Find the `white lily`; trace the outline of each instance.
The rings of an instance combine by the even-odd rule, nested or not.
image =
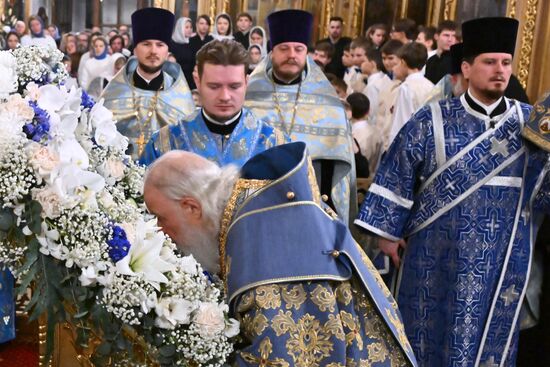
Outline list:
[[[155,325],[160,328],[169,329],[173,329],[180,324],[189,324],[191,320],[191,313],[197,308],[197,304],[184,299],[171,297],[169,298],[161,298],[155,307],[155,311],[158,316],[155,320]]]
[[[161,254],[162,249],[165,238],[163,234],[152,229],[157,229],[147,222],[140,221],[135,225],[136,231],[134,240],[131,244],[130,250],[127,255],[116,263],[116,268],[119,273],[133,276],[141,273],[149,283],[157,289],[160,289],[160,283],[166,283],[168,280],[164,273],[174,270],[175,266],[162,259]]]

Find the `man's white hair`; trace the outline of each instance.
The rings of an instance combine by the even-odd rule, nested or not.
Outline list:
[[[182,151],[170,151],[159,158],[150,166],[145,175],[144,186],[152,185],[162,192],[170,199],[179,200],[186,196],[190,196],[196,199],[201,203],[203,214],[214,225],[216,230],[219,230],[220,221],[227,201],[231,194],[233,185],[239,176],[237,167],[232,165],[221,168],[216,164],[193,153]]]

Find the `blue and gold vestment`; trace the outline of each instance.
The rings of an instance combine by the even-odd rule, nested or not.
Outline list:
[[[406,237],[407,243],[397,281],[395,296],[402,314],[406,331],[420,365],[438,367],[442,366],[515,365],[519,327],[517,322],[525,291],[532,260],[532,249],[540,218],[533,214],[549,210],[547,154],[521,138],[521,132],[531,107],[508,99],[508,112],[492,119],[473,110],[463,97],[445,100],[424,107],[416,113],[400,132],[381,164],[355,223],[391,241]]]
[[[6,342],[15,338],[15,303],[14,280],[12,275],[9,270],[5,269],[6,270],[0,270],[0,343]]]
[[[129,152],[133,159],[138,159],[145,145],[149,140],[152,133],[167,125],[174,125],[180,120],[192,114],[195,110],[192,96],[182,71],[179,65],[171,62],[165,62],[162,69],[164,80],[163,90],[157,91],[149,91],[138,88],[133,85],[133,75],[138,65],[137,58],[130,58],[124,68],[112,79],[103,92],[101,96],[105,100],[104,105],[112,112],[117,123],[117,129],[129,139]]]
[[[243,166],[241,179],[237,181],[223,216],[220,238],[220,247],[222,278],[226,279],[227,294],[231,312],[241,323],[243,345],[237,346],[235,366],[295,366],[304,367],[327,366],[416,366],[416,361],[406,337],[396,304],[368,258],[352,238],[347,227],[336,216],[330,208],[322,209],[314,171],[304,143],[298,142],[279,146],[257,155]]]
[[[233,164],[240,167],[249,159],[256,154],[277,145],[288,142],[283,133],[255,117],[249,110],[243,108],[239,121],[231,134],[226,136],[210,132],[204,120],[203,114],[199,111],[189,118],[171,126],[167,126],[154,133],[140,158],[140,164],[148,165],[165,153],[171,150],[183,150],[193,152],[222,166],[229,164]]]
[[[292,141],[301,141],[306,142],[314,164],[318,183],[321,176],[321,160],[334,161],[334,171],[332,176],[331,197],[339,216],[347,223],[351,213],[356,213],[356,198],[355,165],[352,143],[351,126],[346,117],[343,105],[337,96],[332,86],[318,66],[308,56],[306,68],[300,85],[277,85],[273,82],[272,73],[271,57],[267,56],[255,69],[251,75],[247,90],[245,106],[251,109],[258,118],[265,119],[271,124],[287,133]]]

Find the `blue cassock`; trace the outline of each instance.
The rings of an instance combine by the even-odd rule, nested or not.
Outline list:
[[[381,164],[355,223],[385,238],[393,240],[406,238],[407,242],[394,293],[402,313],[406,332],[421,366],[514,366],[517,348],[519,312],[524,298],[531,262],[532,249],[540,217],[533,214],[548,210],[547,154],[521,138],[523,123],[531,107],[508,99],[508,112],[492,119],[475,111],[462,98],[445,100],[425,107],[418,111],[400,132]]]
[[[371,366],[375,367],[416,366],[416,362],[404,330],[395,301],[381,279],[371,262],[351,236],[348,229],[329,208],[323,209],[314,169],[303,141],[279,146],[256,155],[242,167],[241,177],[235,184],[223,216],[220,234],[220,253],[231,314],[240,321],[242,341],[235,356],[235,366],[288,366],[318,367]]]
[[[288,141],[282,132],[255,117],[251,111],[243,108],[239,122],[229,137],[210,132],[203,118],[202,112],[198,111],[188,119],[182,120],[178,124],[164,127],[153,134],[139,160],[140,164],[149,165],[163,154],[171,150],[183,150],[192,152],[204,157],[222,166],[229,164],[234,164],[240,167],[250,158],[256,154],[277,145],[282,144]]]
[[[9,270],[0,270],[0,343],[6,342],[15,338],[15,306],[14,301],[15,297],[14,290],[14,280]]]

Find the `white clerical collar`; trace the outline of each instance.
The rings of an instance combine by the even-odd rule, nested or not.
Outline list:
[[[368,76],[368,82],[369,84],[373,82],[378,79],[383,78],[384,74],[382,71],[378,71],[378,72],[372,74]]]
[[[405,80],[411,80],[424,78],[424,76],[420,70],[419,72],[415,72],[411,74],[408,75]]]
[[[490,116],[491,114],[497,107],[501,102],[503,97],[500,98],[495,102],[490,105],[487,105],[476,98],[473,95],[470,91],[469,87],[467,91],[469,97],[477,104],[486,111],[487,116]]]
[[[226,121],[222,122],[216,120],[207,114],[205,110],[203,109],[202,108],[202,112],[207,119],[211,122],[215,124],[224,126],[229,125],[239,118],[241,118],[240,117],[242,113],[242,109],[233,117],[230,119]]]
[[[152,80],[159,76],[162,71],[163,70],[159,70],[156,74],[152,79],[148,79],[143,76],[140,72],[140,70],[138,66],[136,69],[136,73],[148,84],[150,84]]]

